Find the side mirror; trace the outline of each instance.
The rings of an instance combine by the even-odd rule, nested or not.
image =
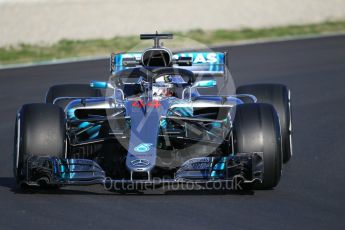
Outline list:
[[[200,88],[208,88],[215,87],[217,84],[216,80],[202,80],[204,81],[199,81],[194,84],[193,87]]]
[[[91,81],[90,83],[90,87],[93,88],[98,89],[102,89],[113,88],[113,86],[112,86],[107,82],[95,81]]]

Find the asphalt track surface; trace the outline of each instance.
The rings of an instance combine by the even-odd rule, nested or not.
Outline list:
[[[15,112],[24,103],[42,101],[49,86],[58,83],[87,82],[92,79],[105,79],[108,75],[108,60],[94,61],[66,64],[14,69],[0,70],[0,149],[0,229],[117,229],[121,228],[186,229],[345,229],[345,178],[345,36],[333,37],[221,48],[230,52],[230,68],[237,85],[256,82],[270,82],[286,84],[292,91],[293,108],[294,152],[293,158],[284,168],[283,176],[278,186],[274,190],[239,193],[187,191],[176,191],[161,193],[149,192],[144,195],[137,194],[123,195],[106,192],[100,187],[66,187],[55,192],[47,190],[31,194],[22,193],[16,186],[12,176],[12,152]]]

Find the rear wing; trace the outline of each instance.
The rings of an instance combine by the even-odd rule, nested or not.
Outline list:
[[[225,73],[226,59],[227,53],[221,52],[178,52],[173,54],[172,59],[172,66],[189,70],[195,73],[203,73],[215,75],[219,75],[223,76]],[[112,54],[110,60],[110,72],[115,75],[117,72],[122,70],[141,66],[141,61],[142,53],[136,52],[130,52],[128,53],[124,53]],[[188,58],[191,61],[190,65],[179,65],[177,61]]]
[[[181,53],[176,53],[173,55],[173,59],[177,60],[184,57],[190,57],[192,61],[192,65],[188,66],[179,66],[177,67],[187,69],[195,73],[206,73],[218,75],[218,74],[223,75],[225,74],[226,57],[226,53],[220,52],[179,52]]]

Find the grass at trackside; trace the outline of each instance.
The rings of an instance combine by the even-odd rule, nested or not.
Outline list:
[[[110,39],[74,40],[62,40],[56,44],[43,46],[37,45],[21,44],[17,46],[5,47],[0,48],[0,65],[38,62],[76,57],[99,56],[109,55],[111,52],[115,52],[132,50],[133,47],[139,49],[151,43],[140,43],[139,36],[127,36],[125,37],[117,37]],[[194,46],[196,47],[201,44],[208,46],[227,43],[244,40],[287,37],[310,35],[315,35],[338,32],[345,32],[345,21],[336,21],[332,22],[325,22],[320,24],[298,25],[260,29],[223,30],[205,31],[199,29],[186,32],[175,32],[176,37],[175,44],[170,45],[171,41],[167,41],[165,45],[169,47],[184,48]]]

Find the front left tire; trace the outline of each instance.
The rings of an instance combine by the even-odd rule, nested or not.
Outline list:
[[[291,98],[291,94],[289,89],[285,85],[279,84],[252,84],[248,85],[244,85],[237,88],[236,93],[239,94],[249,94],[254,95],[257,99],[257,103],[267,103],[273,105],[279,116],[279,120],[281,128],[283,158],[284,163],[288,162],[292,156],[292,135]]]
[[[264,168],[263,173],[263,179],[262,183],[254,185],[254,189],[271,189],[278,185],[282,171],[282,161],[281,138],[279,119],[276,111],[272,105],[263,103],[250,103],[246,104],[241,104],[234,107],[235,115],[233,123],[233,141],[235,153],[245,153],[262,152],[263,156],[263,164]]]

